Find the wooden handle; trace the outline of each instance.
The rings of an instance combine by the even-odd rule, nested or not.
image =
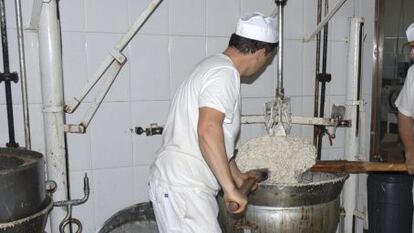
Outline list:
[[[249,170],[250,175],[253,174],[255,175],[245,180],[241,187],[239,189],[240,192],[247,196],[251,191],[253,187],[256,183],[259,183],[267,179],[268,179],[269,170],[267,168],[263,168],[259,169]],[[236,210],[239,209],[239,204],[236,202],[231,201],[228,206],[228,209],[232,212],[238,211]]]
[[[242,185],[239,190],[241,190],[239,191],[245,195],[248,195],[251,190],[256,183],[257,181],[257,179],[253,177],[252,178],[248,178]],[[237,211],[238,208],[239,210],[239,205],[237,202],[231,201],[228,207],[231,212],[233,212]]]
[[[309,170],[316,172],[334,172],[332,173],[339,172],[354,173],[375,172],[406,172],[408,167],[403,163],[394,163],[372,162],[357,161],[335,160],[330,161],[319,161]]]

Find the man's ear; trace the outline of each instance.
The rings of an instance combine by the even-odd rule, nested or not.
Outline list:
[[[266,52],[265,48],[261,48],[263,49],[257,50],[257,53],[261,56],[266,56]]]

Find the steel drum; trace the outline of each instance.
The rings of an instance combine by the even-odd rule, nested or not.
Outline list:
[[[221,195],[218,198],[220,208],[219,219],[224,233],[250,232],[263,233],[335,233],[338,225],[340,213],[340,202],[339,197],[344,183],[348,175],[342,174],[314,173],[308,172],[303,175],[299,184],[293,185],[289,184],[267,185],[259,185],[259,189],[249,196],[249,204],[244,215],[232,215],[227,211]]]
[[[19,148],[0,148],[0,223],[4,223],[14,221],[34,214],[40,211],[47,201],[46,199],[45,178],[45,163],[43,157],[43,155],[37,152]]]

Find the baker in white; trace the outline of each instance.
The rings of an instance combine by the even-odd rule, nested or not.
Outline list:
[[[414,107],[414,67],[412,64],[408,71],[406,79],[403,87],[395,103],[398,108],[399,113],[398,116],[399,132],[405,148],[405,153],[406,163],[408,170],[409,174],[414,174],[414,133],[413,129]],[[406,32],[408,41],[411,47],[410,52],[410,59],[414,62],[414,23],[408,27]]]
[[[240,76],[248,77],[260,71],[274,55],[278,43],[277,21],[260,13],[252,13],[240,19],[235,32],[231,37],[227,49],[222,53],[211,56],[201,61],[178,89],[173,100],[163,134],[163,142],[157,157],[150,170],[150,199],[153,205],[158,227],[161,233],[187,232],[202,233],[212,233],[221,232],[217,219],[218,213],[218,205],[215,197],[220,188],[224,191],[224,199],[227,205],[231,202],[239,203],[239,208],[234,213],[243,212],[247,204],[247,197],[238,190],[241,185],[251,174],[240,172],[232,158],[235,145],[240,129],[240,116],[241,112],[240,93]]]

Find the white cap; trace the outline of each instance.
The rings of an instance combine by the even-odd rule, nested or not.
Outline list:
[[[414,23],[413,23],[407,28],[406,35],[407,33],[407,38],[408,42],[413,42],[414,40]]]
[[[243,37],[251,39],[265,42],[270,43],[274,43],[278,42],[277,20],[275,18],[266,16],[258,12],[253,13],[245,16],[241,18],[238,22],[236,30],[236,34]]]

